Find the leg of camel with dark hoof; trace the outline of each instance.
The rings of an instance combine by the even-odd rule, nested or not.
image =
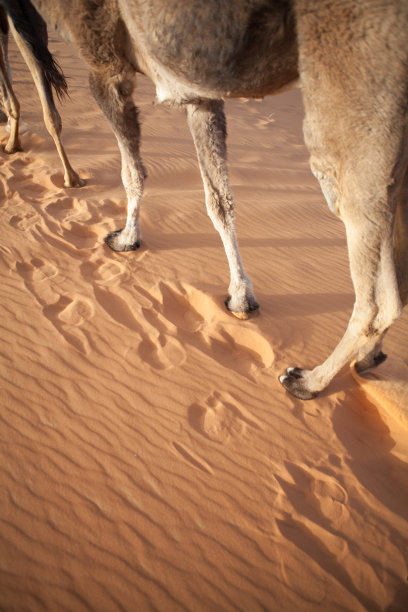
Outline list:
[[[207,212],[215,228],[219,233],[224,246],[230,269],[230,275],[229,296],[225,302],[229,311],[239,319],[247,319],[249,313],[259,308],[252,287],[251,281],[244,269],[239,251],[234,222],[234,199],[229,185],[226,161],[226,124],[223,100],[206,100],[186,105],[188,123],[195,145],[205,191]]]

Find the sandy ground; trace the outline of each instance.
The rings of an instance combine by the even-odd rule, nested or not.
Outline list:
[[[223,305],[228,284],[228,268],[220,240],[206,215],[202,187],[191,138],[182,112],[153,106],[153,86],[141,76],[135,97],[141,110],[144,161],[149,173],[142,217],[144,246],[136,253],[114,254],[102,242],[107,232],[124,225],[125,205],[116,140],[88,90],[86,69],[69,45],[54,41],[52,47],[69,79],[70,99],[62,104],[63,138],[72,163],[88,184],[82,189],[64,189],[59,158],[42,122],[41,110],[30,76],[13,44],[10,54],[15,86],[29,130],[22,138],[24,152],[10,156],[0,151],[1,431],[0,489],[1,493],[0,608],[7,611],[67,610],[254,611],[396,611],[408,609],[407,555],[408,533],[408,312],[390,330],[384,347],[390,359],[374,374],[359,381],[346,368],[318,399],[305,403],[288,395],[276,379],[288,365],[312,366],[323,361],[343,334],[353,303],[343,226],[329,211],[309,167],[301,130],[303,112],[299,90],[266,100],[227,102],[230,176],[237,203],[237,229],[244,262],[261,305],[260,314],[242,323],[227,313]]]

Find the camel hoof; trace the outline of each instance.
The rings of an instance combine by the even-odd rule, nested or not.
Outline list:
[[[361,374],[365,372],[375,368],[382,364],[387,358],[387,355],[380,351],[377,355],[364,359],[359,362],[356,362],[354,366],[357,373]]]
[[[235,311],[230,308],[231,297],[228,297],[225,301],[225,305],[230,313],[240,320],[248,320],[250,313],[254,312],[259,309],[259,304],[254,300],[250,301],[248,300],[246,305],[239,310]]]
[[[64,182],[64,187],[68,188],[81,187],[85,186],[86,185],[86,181],[78,176],[77,174],[76,176]]]
[[[4,148],[4,152],[10,155],[18,152],[22,152],[23,150],[22,146],[19,144],[16,145],[8,147],[8,145],[5,145]]]
[[[318,392],[312,392],[307,389],[305,385],[305,379],[303,373],[307,371],[297,367],[292,368],[287,368],[286,374],[279,377],[279,380],[286,390],[293,395],[298,398],[304,400],[308,400],[313,399],[318,396]]]
[[[123,229],[119,229],[107,235],[105,239],[105,243],[114,251],[119,252],[133,251],[137,250],[140,246],[140,239],[131,244],[127,244],[120,241],[121,234]]]

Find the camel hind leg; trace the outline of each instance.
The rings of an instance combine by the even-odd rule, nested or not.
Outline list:
[[[0,88],[5,108],[9,119],[10,129],[10,135],[7,143],[4,149],[6,153],[13,153],[22,150],[19,135],[19,129],[20,107],[18,100],[15,95],[12,87],[8,62],[8,25],[6,15],[2,7],[0,7]]]
[[[355,207],[350,203],[354,213],[344,217],[348,242],[351,273],[356,295],[354,309],[345,334],[333,352],[324,363],[311,370],[305,370],[298,368],[290,368],[280,379],[281,383],[294,395],[302,399],[309,399],[315,396],[328,385],[331,380],[342,367],[356,357],[360,359],[362,370],[365,361],[375,354],[379,360],[381,341],[389,326],[398,318],[402,309],[393,259],[392,238],[392,223],[385,213],[383,222],[379,219],[367,220],[363,207],[356,215]]]
[[[355,305],[345,334],[332,353],[324,362],[313,369],[290,368],[279,380],[292,394],[302,399],[314,398],[346,363],[357,357],[360,368],[382,362],[381,342],[388,328],[399,316],[407,296],[406,257],[407,235],[405,222],[401,238],[394,238],[394,218],[402,214],[398,202],[405,157],[404,142],[404,127],[406,123],[405,70],[394,49],[402,49],[407,62],[404,40],[408,14],[400,15],[397,10],[375,15],[381,24],[386,20],[389,30],[396,38],[392,44],[379,36],[379,24],[368,24],[356,4],[353,9],[356,13],[354,20],[344,20],[341,8],[320,6],[317,11],[309,11],[309,0],[297,4],[300,48],[300,62],[305,110],[305,141],[311,153],[311,166],[320,183],[330,207],[345,222],[351,273],[355,291]],[[333,41],[353,35],[353,54],[344,46],[345,58],[339,58],[342,48],[333,47]]]
[[[64,168],[64,186],[69,187],[79,187],[84,185],[85,181],[79,177],[76,171],[72,168],[62,143],[61,136],[62,126],[61,119],[54,102],[51,88],[45,79],[44,75],[28,45],[25,42],[23,38],[16,30],[12,22],[10,22],[10,26],[13,36],[20,51],[27,64],[32,76],[39,95],[43,111],[44,121],[47,130],[53,139]]]

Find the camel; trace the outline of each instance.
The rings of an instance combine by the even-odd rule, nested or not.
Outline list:
[[[54,86],[58,96],[62,97],[67,91],[67,84],[57,65],[54,65],[47,49],[47,42],[48,38],[46,25],[38,13],[33,10],[30,16],[32,25],[35,29],[36,41],[36,49],[43,53],[43,57],[36,58],[32,45],[25,41],[11,23],[11,28],[14,39],[30,70],[39,95],[43,110],[44,120],[47,129],[54,141],[64,169],[64,187],[79,187],[86,184],[73,169],[69,161],[61,141],[61,132],[62,128],[61,119],[55,105],[51,87]],[[8,63],[8,44],[9,26],[6,13],[0,1],[0,88],[5,106],[9,119],[10,133],[8,141],[4,148],[5,152],[11,154],[22,150],[19,134],[20,106],[12,87],[10,69]],[[48,60],[51,74],[47,73],[44,66],[45,60]]]
[[[226,161],[226,127],[223,99],[231,97],[263,97],[300,84],[305,108],[304,135],[310,154],[310,164],[331,210],[343,220],[346,231],[351,274],[355,290],[355,305],[345,333],[329,357],[314,369],[288,368],[279,380],[290,393],[304,400],[316,397],[348,362],[355,360],[359,373],[383,362],[382,341],[389,326],[398,318],[408,300],[408,186],[407,175],[408,3],[404,0],[387,0],[351,2],[344,0],[156,0],[31,0],[50,28],[72,41],[89,66],[91,91],[116,134],[122,161],[122,178],[128,201],[126,225],[107,236],[106,242],[113,251],[129,251],[140,247],[141,235],[139,213],[146,173],[139,154],[140,133],[138,111],[132,99],[135,73],[145,73],[155,84],[158,102],[184,108],[197,152],[204,188],[207,211],[222,239],[230,269],[228,309],[241,318],[258,308],[252,285],[241,261],[234,226],[234,202],[228,180]],[[27,0],[5,3],[9,14],[21,31],[21,15],[31,3]]]

